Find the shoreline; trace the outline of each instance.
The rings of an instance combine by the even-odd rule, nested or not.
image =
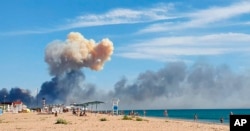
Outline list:
[[[230,121],[230,114],[239,115],[250,114],[250,109],[246,108],[242,109],[240,108],[212,109],[207,109],[203,108],[205,109],[140,109],[120,110],[125,113],[123,114],[128,114],[132,111],[141,116],[152,117],[163,119],[164,119],[167,117],[170,119],[182,120],[187,121],[194,121],[195,114],[199,115],[198,116],[198,122],[204,123],[215,124],[229,125]],[[165,115],[165,111],[167,111],[167,116]]]
[[[201,120],[198,120],[196,121],[189,119],[173,118],[167,117],[163,118],[165,117],[158,117],[144,116],[140,116],[138,117],[147,118],[147,117],[150,118],[162,119],[169,120],[180,121],[189,122],[200,123],[209,124],[224,125],[228,125],[228,127],[230,123],[224,123],[214,122],[210,121],[212,122],[208,121],[204,120],[205,121]]]

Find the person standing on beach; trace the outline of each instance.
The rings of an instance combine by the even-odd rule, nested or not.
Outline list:
[[[194,117],[194,121],[197,121],[198,117],[199,116],[195,113]]]
[[[220,118],[220,123],[223,123],[224,121],[223,117]]]
[[[164,112],[164,116],[167,117],[168,115],[168,113],[166,109]]]

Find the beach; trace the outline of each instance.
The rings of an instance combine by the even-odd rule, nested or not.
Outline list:
[[[118,116],[105,114],[87,113],[87,116],[78,116],[74,115],[70,112],[66,113],[61,113],[56,116],[52,114],[49,114],[32,112],[30,113],[19,113],[15,114],[11,113],[5,113],[0,116],[0,121],[1,131],[25,131],[29,130],[36,131],[53,131],[57,130],[64,131],[116,131],[153,131],[151,130],[158,131],[217,131],[229,131],[229,125],[221,124],[202,123],[198,122],[190,121],[179,120],[165,119],[146,117],[134,117],[128,116],[132,120],[123,120],[124,116],[119,114]],[[60,119],[66,121],[65,124],[54,124]]]

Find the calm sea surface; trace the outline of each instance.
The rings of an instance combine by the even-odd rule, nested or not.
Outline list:
[[[230,112],[231,112],[236,115],[237,114],[245,114],[250,115],[250,109],[168,109],[167,112],[167,117],[170,118],[175,119],[194,120],[194,115],[197,114],[199,123],[200,122],[219,123],[220,123],[220,119],[223,118],[223,122],[224,124],[228,124],[229,122]],[[144,116],[144,113],[146,117],[151,117],[166,118],[166,116],[164,114],[165,110],[134,110],[132,111],[139,114],[137,115]],[[124,114],[127,115],[133,110],[123,110]]]

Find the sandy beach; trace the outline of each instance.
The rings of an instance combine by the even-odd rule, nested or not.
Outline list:
[[[202,123],[190,121],[183,121],[166,119],[162,119],[143,117],[139,117],[143,119],[140,121],[135,117],[130,120],[123,120],[123,116],[115,116],[104,114],[99,114],[87,113],[87,116],[76,116],[69,112],[60,114],[56,117],[51,114],[26,113],[17,113],[19,114],[5,113],[0,116],[0,123],[1,131],[25,131],[29,130],[36,131],[53,131],[57,130],[64,131],[116,131],[153,131],[151,130],[158,131],[217,131],[229,131],[229,126],[221,124],[212,124]],[[64,119],[68,124],[55,124],[58,119]],[[105,121],[101,121],[102,118],[107,120]]]

